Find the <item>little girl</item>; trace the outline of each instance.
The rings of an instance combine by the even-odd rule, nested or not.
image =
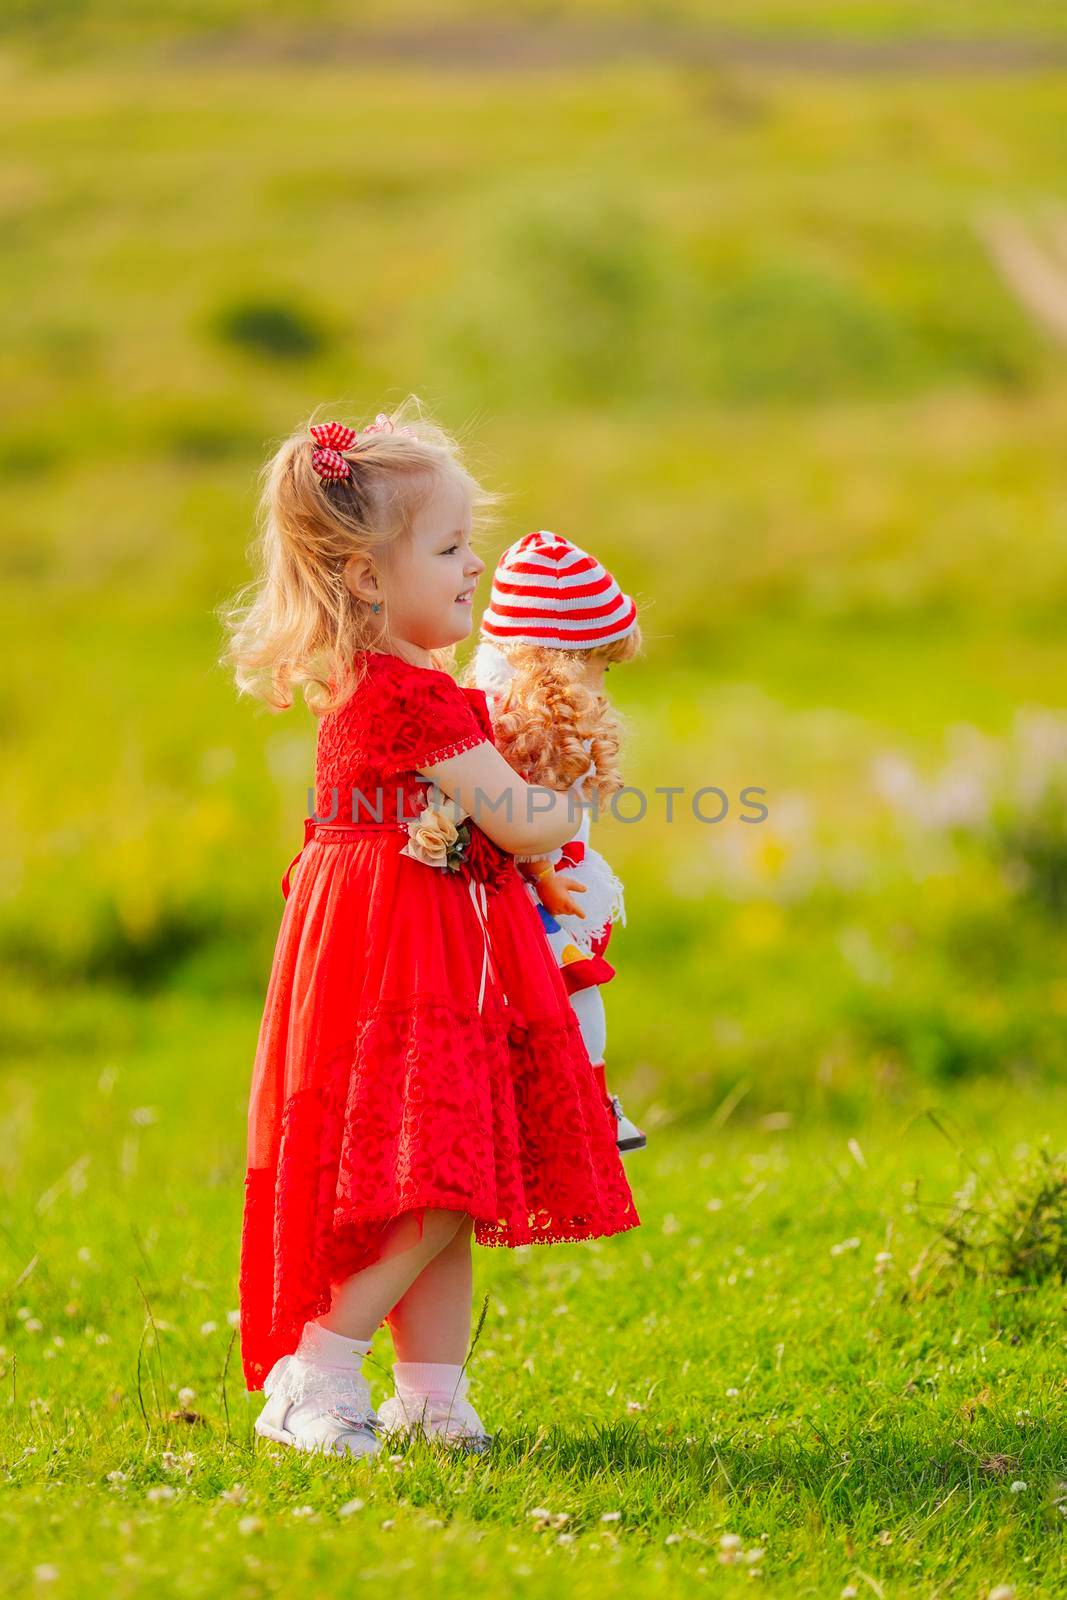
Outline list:
[[[252,1074],[240,1270],[241,1355],[247,1386],[269,1397],[254,1427],[259,1435],[305,1450],[367,1456],[380,1448],[384,1431],[419,1431],[463,1449],[484,1449],[491,1438],[466,1395],[472,1292],[470,1242],[508,1247],[614,1235],[640,1223],[578,1024],[513,855],[537,855],[563,844],[575,828],[567,797],[527,786],[495,748],[484,693],[459,686],[447,670],[454,645],[469,634],[481,561],[470,544],[474,512],[493,500],[463,467],[454,441],[412,406],[357,429],[333,421],[298,430],[282,444],[264,470],[259,582],[226,616],[237,687],[286,710],[298,683],[318,717],[315,815],[305,820],[304,846],[281,881],[285,898]],[[384,1321],[393,1333],[395,1392],[375,1414],[361,1364]]]
[[[626,1115],[618,1095],[608,1090],[605,1077],[606,1019],[600,988],[616,975],[605,955],[615,921],[625,924],[623,886],[602,856],[590,844],[591,806],[598,807],[623,787],[617,764],[621,739],[618,721],[605,694],[605,677],[611,665],[632,660],[642,644],[636,604],[598,560],[560,535],[543,530],[527,534],[505,550],[494,573],[490,602],[481,620],[481,642],[467,676],[486,693],[498,749],[525,779],[573,794],[580,805],[580,823],[572,838],[548,857],[519,863],[535,898],[548,941],[561,970],[605,1102],[615,1120],[617,1145],[623,1153],[645,1147],[647,1137]]]

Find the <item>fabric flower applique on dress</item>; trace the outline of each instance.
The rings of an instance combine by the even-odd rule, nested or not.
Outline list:
[[[440,870],[462,871],[469,880],[482,885],[490,895],[503,887],[511,862],[509,854],[494,843],[455,802],[445,796],[427,804],[419,816],[408,822],[408,841],[400,853]]]
[[[428,803],[417,818],[409,821],[407,829],[409,840],[400,852],[439,870],[459,871],[464,863],[464,853],[469,843],[470,833],[465,813],[450,800],[446,799],[440,804]]]

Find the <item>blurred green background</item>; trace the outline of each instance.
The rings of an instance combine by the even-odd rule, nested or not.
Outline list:
[[[473,469],[505,499],[485,559],[531,527],[555,529],[596,552],[640,603],[646,653],[608,680],[627,722],[630,784],[723,788],[731,810],[712,826],[652,795],[645,822],[600,821],[597,842],[626,881],[629,918],[612,943],[608,1075],[650,1145],[626,1161],[644,1226],[595,1246],[479,1254],[476,1284],[496,1294],[477,1359],[479,1393],[506,1450],[483,1484],[461,1466],[378,1472],[359,1548],[390,1573],[397,1528],[436,1593],[538,1592],[547,1571],[573,1595],[683,1595],[697,1576],[742,1582],[719,1536],[755,1541],[767,1592],[846,1595],[1051,1593],[1062,1578],[1064,1169],[1034,1151],[1067,1145],[1067,636],[1067,11],[1050,3],[845,3],[349,5],[278,0],[8,0],[0,20],[0,603],[7,670],[0,710],[0,1471],[20,1536],[0,1589],[85,1593],[85,1561],[99,1561],[106,1593],[274,1594],[351,1575],[349,1475],[254,1455],[233,1345],[247,1090],[288,863],[301,841],[316,729],[303,706],[278,717],[234,694],[215,611],[248,577],[256,472],[275,442],[314,407],[362,420],[414,393],[463,440]],[[581,1541],[556,1551],[529,1505],[572,1512]],[[739,821],[743,788],[765,789],[767,822]]]
[[[1055,293],[1067,304],[1063,13],[1050,6],[864,7],[860,32],[836,32],[845,7],[769,4],[708,14],[696,6],[398,8],[388,22],[358,6],[132,6],[102,2],[7,8],[3,70],[3,621],[9,643],[2,804],[5,1048],[16,1061],[117,1050],[172,1001],[179,1028],[230,1014],[247,1056],[313,767],[313,719],[241,705],[215,659],[222,642],[213,609],[247,577],[255,471],[275,439],[320,400],[357,419],[414,392],[466,441],[473,467],[507,498],[485,558],[531,526],[553,527],[598,552],[641,603],[647,654],[610,683],[630,723],[629,781],[721,786],[734,802],[722,824],[667,823],[662,799],[641,825],[604,820],[600,840],[630,889],[610,1014],[612,1075],[650,1124],[703,1117],[741,1082],[747,1111],[848,1113],[927,1083],[1055,1079],[1063,1066],[1067,999],[1062,920],[1067,864],[1062,811],[1067,381]],[[767,823],[738,822],[743,786],[766,789]]]

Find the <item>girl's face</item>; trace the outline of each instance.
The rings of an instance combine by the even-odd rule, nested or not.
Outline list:
[[[401,540],[390,550],[380,582],[388,633],[395,644],[410,646],[418,653],[445,648],[466,638],[472,629],[474,591],[486,564],[471,548],[471,505],[461,482],[443,473],[414,518],[409,536]]]

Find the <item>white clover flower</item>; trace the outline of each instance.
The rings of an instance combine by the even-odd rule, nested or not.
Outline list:
[[[1020,1493],[1026,1490],[1028,1486],[1026,1482],[1022,1480],[1014,1480],[1010,1486],[1010,1492],[1014,1494]]]

